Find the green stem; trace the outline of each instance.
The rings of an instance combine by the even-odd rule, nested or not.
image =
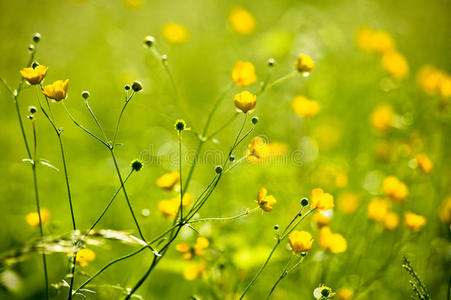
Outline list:
[[[277,239],[276,243],[272,249],[264,264],[261,266],[259,270],[245,289],[239,299],[243,299],[245,295],[255,282],[261,274],[266,267],[272,256],[277,248],[280,244],[297,226],[302,220],[312,212],[316,209],[310,209],[306,214],[301,217],[299,221],[295,223],[295,225],[278,239]],[[288,225],[287,228],[289,227]]]
[[[272,82],[272,83],[267,84],[265,89],[263,90],[265,91],[269,90],[274,87],[297,75],[298,72],[297,71],[293,71],[289,73]]]
[[[182,172],[182,131],[179,131],[178,133],[179,153],[179,163],[180,183],[180,219],[182,223],[183,221],[183,200],[184,192],[182,180],[183,177]]]
[[[197,223],[201,222],[218,221],[228,221],[237,219],[243,216],[246,216],[250,214],[259,209],[259,207],[256,207],[250,210],[246,210],[245,212],[235,216],[230,217],[218,218],[209,218],[197,219],[190,221],[189,220],[189,224]]]
[[[112,145],[114,148],[116,140],[120,124],[123,114],[128,104],[132,98],[135,94],[134,90],[128,99],[127,98],[124,105],[121,110],[116,126],[114,135]]]
[[[104,138],[107,143],[109,142],[107,137],[103,129],[103,128],[95,115],[89,104],[88,100],[86,98],[85,103],[87,108],[93,118],[95,122],[99,128]]]

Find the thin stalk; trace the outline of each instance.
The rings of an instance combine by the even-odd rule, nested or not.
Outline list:
[[[37,177],[36,163],[37,144],[36,129],[34,120],[32,120],[33,137],[34,145],[34,158],[32,162],[33,182],[35,194],[36,207],[39,221],[40,238],[43,240],[44,236],[42,219],[41,215],[41,211],[39,197]],[[46,299],[49,299],[48,276],[46,256],[45,253],[42,253],[43,264],[44,268],[45,290]]]
[[[89,235],[89,234],[95,227],[100,221],[106,213],[109,208],[112,204],[118,194],[122,188],[122,186],[120,186],[116,191],[100,215],[96,220],[91,226],[89,229],[84,235],[82,239]],[[134,171],[132,168],[131,170],[124,180],[124,184],[126,183],[133,172]]]
[[[140,236],[143,241],[147,243],[137,219],[134,212],[125,187],[119,167],[113,149],[109,149],[115,166],[116,172],[120,182],[123,193],[130,211]],[[155,250],[149,245],[149,248],[153,251]]]
[[[73,116],[71,115],[66,106],[64,102],[62,104],[73,123],[91,136],[95,139],[101,143],[109,149],[113,148],[112,147],[112,146],[105,142],[90,131],[77,122]]]
[[[120,124],[120,122],[122,118],[124,112],[128,104],[132,98],[135,94],[134,90],[131,95],[127,98],[124,105],[121,110],[116,126],[114,135],[112,145],[114,148]]]
[[[105,133],[103,128],[95,115],[89,104],[88,99],[86,99],[85,102],[87,108],[93,118],[95,122],[99,128],[104,138],[107,143],[109,142],[107,137]]]
[[[183,221],[183,200],[184,192],[182,180],[183,177],[182,172],[182,131],[179,131],[178,133],[179,153],[179,163],[180,183],[180,219],[182,223]]]
[[[247,210],[243,213],[239,214],[235,216],[229,217],[219,218],[221,217],[215,218],[205,218],[192,220],[188,222],[190,224],[202,222],[219,221],[228,221],[237,219],[243,216],[246,216],[254,212],[260,208],[258,207],[256,207],[250,210]]]
[[[272,83],[267,84],[265,89],[263,90],[265,91],[269,90],[274,87],[297,75],[298,72],[297,71],[293,71],[289,73],[272,82]]]
[[[239,299],[243,299],[245,295],[255,282],[261,274],[266,267],[271,258],[275,251],[283,240],[287,237],[287,235],[293,231],[302,220],[312,212],[316,209],[310,209],[306,214],[302,216],[298,222],[296,222],[294,226],[288,231],[279,238],[277,239],[276,243],[272,249],[265,262],[260,268],[259,270],[245,289]],[[289,227],[288,225],[287,228]]]
[[[296,255],[292,255],[285,266],[281,274],[272,287],[266,298],[266,300],[270,299],[271,296],[274,291],[279,283],[284,278],[293,270],[303,261],[304,257],[300,257],[302,258],[294,265],[289,269],[288,268],[291,263],[293,258],[297,256]]]
[[[182,220],[178,225],[177,229],[175,234],[171,234],[171,238],[160,251],[157,252],[161,254],[159,257],[155,256],[153,260],[151,265],[147,271],[135,285],[125,299],[126,300],[130,299],[135,292],[145,281],[155,267],[164,256],[167,250],[172,243],[177,237],[182,227],[185,224]],[[191,209],[186,218],[187,223],[201,208],[206,201],[213,192],[217,185],[221,177],[222,173],[216,178],[211,182],[215,182],[206,195],[202,201],[201,199],[199,206],[195,210]],[[225,161],[224,160],[223,169],[224,169],[233,151],[239,143],[238,141],[240,137],[248,117],[246,113],[242,125]],[[209,188],[207,186],[206,192]]]

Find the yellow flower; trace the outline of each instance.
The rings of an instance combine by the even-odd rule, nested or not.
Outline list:
[[[256,26],[256,22],[254,16],[249,12],[243,8],[238,6],[236,6],[231,9],[229,13],[228,20],[229,24],[234,31],[239,34],[244,35],[248,35],[252,34],[255,30]]]
[[[416,214],[411,212],[406,212],[405,215],[405,223],[407,227],[411,230],[415,232],[420,230],[426,224],[426,220],[425,217]]]
[[[296,60],[295,63],[295,67],[297,71],[306,76],[310,74],[314,69],[315,68],[315,64],[311,57],[305,54],[300,54]]]
[[[318,143],[318,146],[321,151],[328,151],[332,149],[337,145],[341,138],[342,132],[341,132],[339,124],[334,124],[335,122],[331,122],[332,124],[322,124],[315,128],[313,133],[315,138]]]
[[[407,62],[404,56],[399,53],[395,51],[389,51],[385,53],[384,53],[382,57],[381,63],[386,72],[396,79],[402,79],[406,77],[408,75],[409,71],[409,67]]]
[[[391,106],[383,104],[375,108],[371,114],[370,119],[372,124],[376,130],[383,133],[387,131],[394,125],[395,119],[395,114]]]
[[[373,30],[369,28],[365,27],[358,29],[355,34],[355,41],[358,47],[363,50],[368,51],[372,50],[373,42]]]
[[[337,205],[339,210],[346,214],[350,214],[356,211],[356,210],[359,205],[360,200],[358,196],[359,195],[349,192],[341,195],[338,199],[338,203]]]
[[[25,219],[28,224],[33,227],[39,227],[40,223],[39,222],[39,216],[37,212],[34,212],[27,214]],[[50,212],[46,209],[42,209],[40,210],[42,225],[45,225],[48,221],[50,216]]]
[[[178,196],[169,200],[163,200],[158,203],[158,208],[161,214],[165,217],[170,218],[174,218],[177,214],[179,210],[180,204],[180,193]],[[183,204],[182,202],[183,207],[186,207],[190,205],[193,199],[193,195],[189,193],[185,193],[183,197]]]
[[[320,109],[320,105],[317,101],[306,99],[308,98],[301,96],[299,96],[294,98],[292,102],[292,106],[294,111],[298,116],[305,117],[310,117],[314,116],[318,113]]]
[[[176,250],[180,252],[184,253],[183,258],[183,259],[187,260],[191,260],[192,259],[196,256],[200,256],[204,254],[204,249],[206,249],[209,245],[209,240],[203,237],[198,237],[195,244],[192,248],[186,243],[182,243],[175,246]]]
[[[418,154],[415,156],[415,160],[418,167],[423,173],[427,173],[426,174],[431,172],[433,167],[433,163],[432,162],[426,154]]]
[[[253,111],[256,105],[257,100],[257,96],[253,94],[248,91],[244,91],[240,93],[235,95],[233,99],[235,107],[236,107],[237,111],[245,113]]]
[[[440,218],[444,223],[451,224],[451,197],[447,197],[444,201],[440,209],[440,214],[439,212]]]
[[[162,30],[163,36],[169,43],[177,44],[181,44],[186,43],[189,37],[189,32],[187,28],[179,24],[174,23],[170,23],[165,25],[164,25]]]
[[[394,176],[389,176],[383,179],[383,190],[386,195],[392,200],[398,202],[405,200],[408,195],[408,189],[406,185],[397,178]]]
[[[184,275],[185,279],[190,280],[194,280],[203,276],[206,272],[206,268],[204,263],[203,262],[196,264],[192,264],[184,268]]]
[[[313,291],[314,298],[319,299],[329,299],[333,297],[336,293],[332,291],[332,289],[328,287],[323,284],[320,285],[320,286]]]
[[[353,296],[354,293],[352,289],[344,287],[345,288],[340,288],[337,292],[338,299],[341,300],[350,300],[354,297]]]
[[[257,78],[255,73],[255,69],[254,65],[250,62],[244,61],[238,61],[234,66],[233,70],[232,71],[232,78],[236,85],[243,87],[249,86],[255,82],[256,82]]]
[[[385,31],[374,31],[372,35],[371,49],[374,51],[381,53],[384,53],[391,50],[395,49],[395,44],[390,34]]]
[[[383,220],[383,224],[385,228],[389,230],[393,230],[397,227],[399,223],[399,219],[398,215],[392,212],[388,212],[385,216]]]
[[[420,87],[427,95],[433,96],[438,93],[439,89],[440,83],[445,74],[431,65],[425,65],[419,71],[417,76],[417,80]]]
[[[156,182],[157,186],[163,189],[170,190],[172,190],[179,186],[180,178],[180,173],[177,171],[172,171],[174,172],[167,173],[158,178]]]
[[[447,98],[451,97],[451,76],[445,74],[441,79],[439,82],[439,91],[442,98]]]
[[[341,253],[346,251],[347,247],[347,243],[344,237],[340,234],[336,233],[332,233],[331,229],[328,227],[324,227],[320,229],[319,238],[319,242],[322,247],[326,250],[332,253],[336,254]]]
[[[315,213],[312,218],[317,227],[321,228],[322,227],[329,225],[330,222],[330,218],[327,216],[319,212],[320,213]]]
[[[84,267],[87,266],[88,263],[93,261],[96,257],[95,252],[87,248],[82,248],[84,249],[80,249],[77,253],[76,262],[81,265],[80,266]]]
[[[311,195],[310,204],[312,209],[316,209],[315,208],[319,211],[324,210],[328,210],[334,208],[334,202],[333,197],[332,195],[328,193],[324,193],[324,191],[320,188],[316,188],[312,190]]]
[[[47,66],[39,65],[34,68],[31,67],[22,69],[20,72],[22,77],[30,84],[33,85],[40,84],[46,76],[48,70]]]
[[[267,189],[262,187],[259,191],[257,195],[257,200],[258,204],[263,211],[267,212],[271,212],[273,209],[272,205],[273,206],[277,202],[275,198],[271,195],[268,195],[268,193]]]
[[[269,149],[268,144],[261,137],[257,136],[252,139],[246,151],[246,155],[249,161],[254,162],[258,162],[268,157]]]
[[[313,239],[310,233],[306,231],[303,231],[295,230],[290,233],[288,237],[289,243],[292,249],[295,253],[308,252],[311,248],[313,243]]]
[[[368,205],[368,217],[371,219],[378,221],[383,221],[388,212],[388,206],[387,202],[379,198],[373,198]]]
[[[58,80],[51,84],[45,86],[42,92],[47,97],[56,101],[60,101],[66,98],[67,97],[67,93],[69,81],[68,79],[64,81],[62,80]]]

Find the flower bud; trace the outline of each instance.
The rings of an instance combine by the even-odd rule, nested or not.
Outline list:
[[[129,89],[130,91],[131,87],[129,84],[126,84],[124,88],[124,89],[128,91]]]
[[[37,110],[35,106],[29,106],[28,109],[31,114],[33,114],[37,112]]]
[[[83,91],[82,94],[81,94],[84,99],[88,99],[90,95],[89,91]]]
[[[275,59],[271,58],[269,58],[267,62],[268,66],[269,67],[273,67],[274,66],[276,62]]]
[[[40,41],[41,37],[40,33],[35,33],[32,38],[33,42],[38,43]]]
[[[222,166],[218,166],[220,165],[216,166],[215,171],[218,175],[219,174],[222,173],[223,169]]]
[[[235,158],[232,154],[229,158],[229,159],[232,163],[235,159]]]
[[[31,66],[34,70],[36,67],[40,65],[38,62],[33,62]]]
[[[34,116],[33,115],[29,115],[26,117],[30,120],[34,120]]]
[[[144,39],[144,43],[148,48],[149,46],[149,48],[153,46],[155,42],[155,38],[152,36],[146,36]]]
[[[180,132],[188,128],[187,127],[187,126],[185,121],[181,119],[177,119],[179,120],[176,120],[175,125],[174,125],[176,130]]]
[[[28,46],[28,50],[30,51],[34,51],[35,47],[35,46],[31,44]]]
[[[301,205],[305,207],[306,206],[310,203],[309,202],[307,198],[303,198],[301,201]]]
[[[254,124],[254,125],[258,123],[259,119],[258,117],[254,116],[251,120],[252,124]]]
[[[169,57],[165,54],[164,53],[161,57],[162,62],[166,62],[168,58]]]
[[[277,225],[274,225],[274,230],[278,230],[279,229],[279,225],[275,224]]]
[[[132,88],[134,92],[138,92],[142,90],[143,88],[142,84],[138,81],[134,81],[132,85]]]
[[[143,166],[143,162],[138,159],[136,159],[132,161],[130,165],[133,170],[137,172],[141,170]]]

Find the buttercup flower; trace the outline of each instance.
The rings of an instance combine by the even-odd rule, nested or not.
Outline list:
[[[143,167],[143,163],[142,161],[138,159],[134,159],[131,163],[130,165],[133,170],[137,172],[141,170]]]
[[[314,290],[313,294],[316,299],[329,299],[333,297],[336,293],[332,291],[332,289],[328,287],[323,284],[322,283],[319,287]]]
[[[169,43],[177,44],[181,44],[186,43],[189,37],[189,32],[187,28],[179,24],[174,23],[165,24],[162,30],[163,36]]]
[[[67,97],[67,93],[69,81],[68,79],[64,81],[62,80],[58,80],[51,84],[45,86],[42,92],[47,97],[56,101],[60,101],[66,98]]]
[[[183,258],[185,260],[190,260],[194,258],[196,256],[200,256],[204,254],[204,249],[206,249],[209,245],[209,240],[203,237],[198,237],[195,244],[192,248],[187,243],[183,243],[176,245],[175,249],[180,252],[184,253]]]
[[[340,234],[336,233],[332,233],[331,229],[328,227],[324,227],[320,229],[319,238],[319,242],[321,246],[322,247],[328,251],[335,254],[341,253],[346,251],[347,247],[347,243],[344,237]]]
[[[251,140],[251,141],[246,152],[247,157],[249,161],[254,162],[260,161],[261,160],[267,157],[268,151],[268,144],[261,137],[257,136]]]
[[[334,208],[334,202],[333,197],[332,195],[328,193],[324,193],[324,191],[320,188],[316,188],[312,190],[310,200],[312,210],[316,208],[319,211],[324,210],[328,210]]]
[[[394,176],[387,176],[383,181],[383,190],[386,195],[392,200],[398,202],[405,200],[408,194],[408,189],[406,185],[397,178]]]
[[[163,189],[170,190],[174,190],[178,185],[179,187],[180,177],[180,173],[177,171],[172,171],[174,172],[167,173],[158,178],[156,182],[157,186]]]
[[[311,57],[305,54],[300,54],[296,60],[295,63],[295,69],[303,75],[309,75],[313,70],[315,66],[315,64]]]
[[[360,200],[358,195],[355,194],[351,192],[349,192],[342,194],[338,199],[338,203],[337,205],[339,210],[344,213],[346,214],[350,214],[354,212],[355,212],[359,205]]]
[[[86,248],[82,248],[84,249],[80,249],[77,253],[76,262],[81,265],[80,266],[84,267],[88,265],[88,263],[93,261],[96,257],[95,252],[90,249]]]
[[[256,82],[257,78],[255,73],[255,69],[254,65],[250,62],[244,61],[238,61],[234,66],[233,70],[232,71],[232,78],[236,85],[243,87],[249,86],[255,82]]]
[[[444,201],[440,209],[439,216],[440,214],[440,218],[444,223],[451,224],[451,197],[447,197]]]
[[[417,166],[423,173],[427,173],[426,174],[431,172],[433,167],[433,163],[432,162],[426,154],[420,153],[415,156],[415,161],[417,165]]]
[[[426,225],[426,218],[420,215],[410,212],[406,212],[405,215],[405,223],[407,227],[411,230],[415,232],[420,230],[422,227]]]
[[[39,227],[40,223],[39,222],[39,216],[37,212],[34,212],[27,214],[25,219],[26,219],[27,224],[28,224],[33,227]],[[46,209],[42,209],[40,210],[42,225],[45,225],[48,221],[50,217],[50,212]]]
[[[320,109],[320,104],[316,101],[307,99],[307,98],[302,96],[298,96],[293,99],[292,104],[293,109],[296,114],[302,117],[310,117],[314,116],[318,113]]]
[[[325,226],[329,225],[330,221],[330,218],[324,214],[319,212],[317,213],[315,213],[312,218],[314,223],[316,224],[316,226],[320,228]]]
[[[170,218],[174,218],[177,214],[179,210],[180,206],[180,193],[177,197],[167,200],[163,200],[158,203],[158,208],[161,214],[165,217]],[[183,207],[186,207],[190,205],[193,199],[193,195],[189,193],[185,193],[183,197],[183,199],[182,203]]]
[[[295,230],[290,233],[288,237],[289,243],[292,249],[295,253],[300,253],[309,251],[311,248],[313,243],[313,239],[310,233],[306,231],[303,231]]]
[[[184,275],[185,279],[190,280],[194,280],[201,277],[205,274],[206,270],[206,267],[204,262],[200,262],[202,263],[195,264],[191,264],[184,269]]]
[[[344,288],[340,288],[337,292],[337,295],[339,300],[351,300],[353,298],[353,294],[354,294],[353,290],[349,288],[343,287]]]
[[[41,83],[45,77],[47,73],[48,69],[47,67],[42,65],[39,65],[34,68],[31,67],[25,68],[20,71],[22,77],[31,85],[36,85]]]
[[[373,198],[368,205],[368,217],[371,219],[378,221],[383,221],[385,217],[388,212],[388,205],[386,201],[382,199],[378,198]]]
[[[409,71],[409,66],[404,56],[399,53],[395,51],[389,51],[385,53],[384,53],[382,57],[381,63],[386,72],[393,77],[397,79],[402,79],[406,77],[408,75]]]
[[[268,195],[268,193],[267,189],[262,187],[259,191],[257,195],[257,200],[258,204],[263,211],[267,212],[271,212],[273,208],[272,206],[277,202],[275,198],[271,195]]]
[[[245,113],[253,111],[256,105],[257,100],[257,96],[253,94],[248,91],[244,91],[240,93],[235,95],[233,99],[235,107],[236,107],[237,111]]]
[[[248,35],[252,34],[255,30],[256,26],[256,22],[254,16],[249,12],[243,8],[238,6],[236,6],[231,9],[229,13],[228,20],[230,27],[237,33],[243,35]]]
[[[389,130],[394,124],[396,115],[395,114],[391,106],[390,105],[386,105],[384,104],[379,106],[375,108],[371,114],[370,119],[372,124],[374,128],[380,132],[385,132]]]
[[[183,119],[178,119],[174,124],[174,126],[175,130],[179,132],[180,133],[182,131],[186,130],[190,130],[192,129],[188,127],[186,123]]]
[[[384,53],[388,51],[392,50],[395,48],[395,44],[392,38],[388,32],[384,31],[374,31],[371,38],[371,50],[376,51],[374,52]]]
[[[383,224],[385,228],[389,230],[393,230],[397,227],[399,223],[399,219],[398,215],[392,212],[390,212],[386,214],[383,220]]]

